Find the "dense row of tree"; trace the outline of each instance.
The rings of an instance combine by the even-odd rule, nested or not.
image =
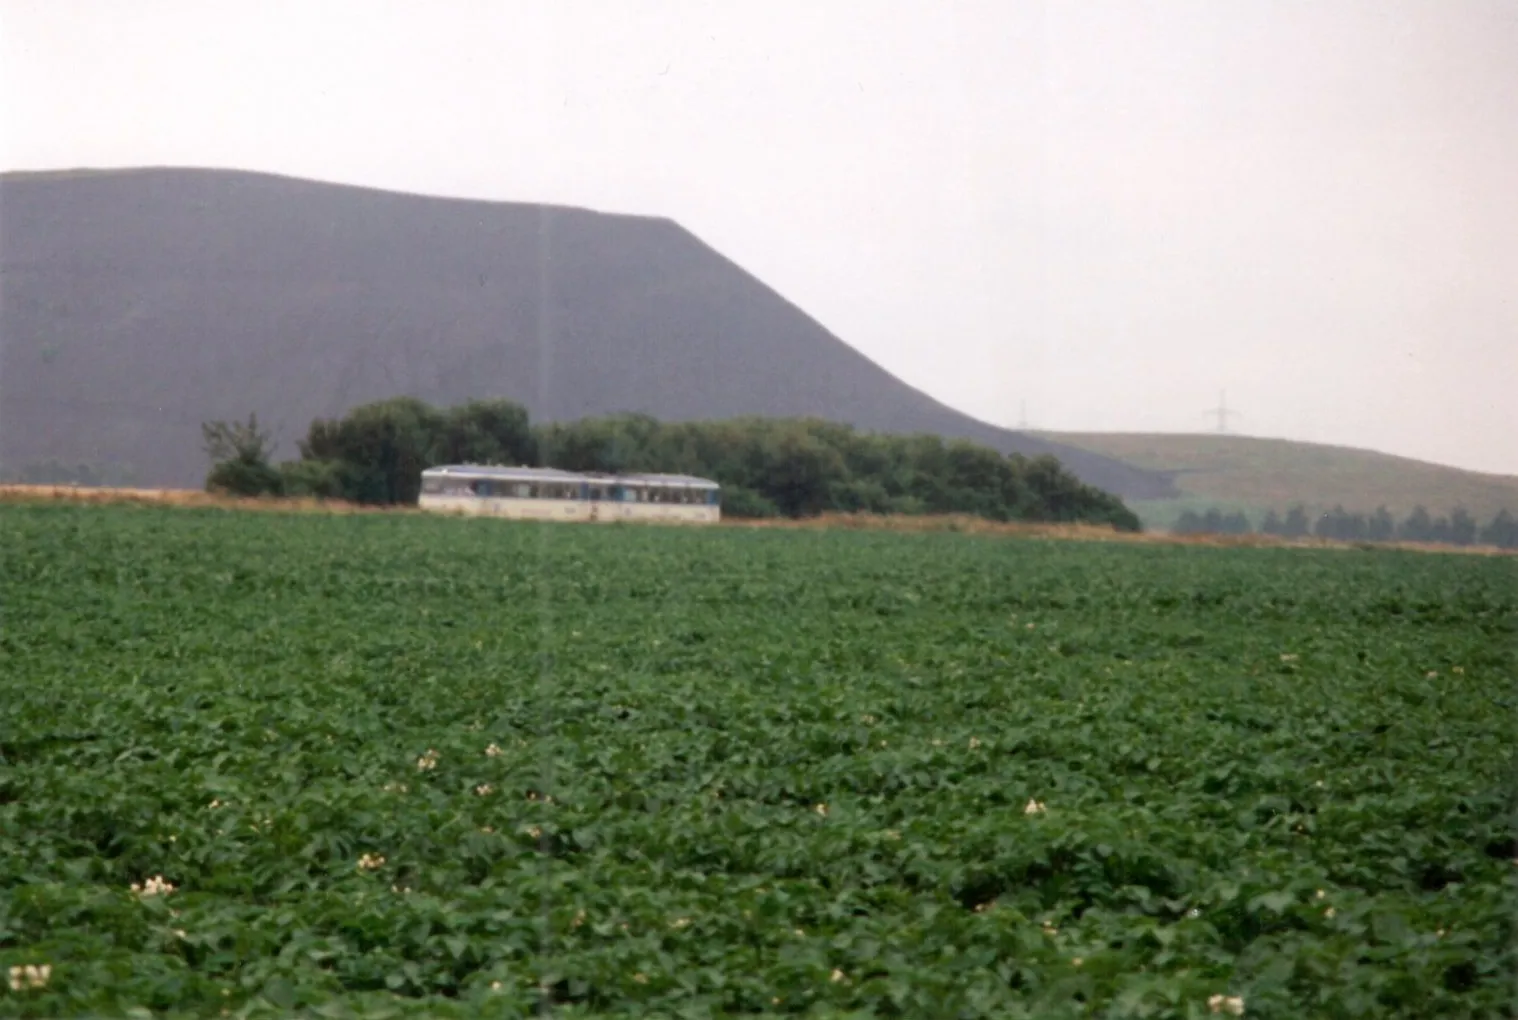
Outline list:
[[[206,483],[212,489],[247,494],[309,495],[375,504],[415,503],[423,467],[445,463],[486,463],[559,467],[579,471],[618,472],[660,471],[701,475],[722,483],[724,512],[735,517],[805,516],[833,510],[884,513],[970,513],[990,519],[1101,523],[1137,531],[1141,522],[1117,497],[1082,483],[1051,457],[1030,459],[932,435],[896,436],[862,433],[847,426],[819,420],[740,419],[672,424],[633,414],[533,426],[524,408],[508,401],[478,401],[442,410],[407,397],[362,405],[338,420],[317,419],[299,445],[300,459],[273,466],[268,438],[253,416],[245,423],[210,422],[202,428],[213,467]]]
[[[1384,506],[1370,514],[1352,513],[1339,506],[1312,519],[1303,507],[1297,505],[1282,516],[1273,511],[1266,514],[1257,530],[1262,534],[1284,537],[1316,537],[1345,541],[1387,542],[1397,541],[1463,545],[1483,544],[1507,548],[1518,548],[1518,517],[1504,509],[1483,527],[1466,509],[1457,508],[1447,516],[1434,517],[1424,506],[1417,507],[1399,523]],[[1247,516],[1239,512],[1225,513],[1215,508],[1202,513],[1185,511],[1172,530],[1184,534],[1251,534],[1254,530]]]
[[[1183,512],[1172,529],[1176,534],[1251,534],[1253,529],[1247,516],[1240,512],[1224,513],[1215,507],[1202,514],[1189,510]]]

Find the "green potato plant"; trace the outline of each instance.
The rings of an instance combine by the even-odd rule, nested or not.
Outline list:
[[[1514,994],[1513,645],[1518,589],[1510,560],[1377,551],[1172,547],[883,533],[556,525],[398,515],[334,516],[107,506],[0,505],[0,971],[0,1015],[48,1016],[579,1017],[1495,1017],[1511,1015]]]

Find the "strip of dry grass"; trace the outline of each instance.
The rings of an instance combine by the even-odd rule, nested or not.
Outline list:
[[[792,529],[837,528],[859,530],[886,530],[902,532],[948,532],[1062,540],[1119,542],[1220,547],[1277,547],[1331,549],[1400,549],[1427,552],[1484,555],[1518,555],[1518,550],[1506,550],[1491,546],[1452,546],[1429,543],[1385,543],[1345,542],[1314,538],[1291,539],[1259,534],[1241,535],[1182,535],[1157,531],[1135,533],[1118,531],[1108,526],[1030,522],[997,522],[966,515],[906,515],[824,514],[816,518],[800,519],[724,521],[729,526]]]
[[[392,508],[365,506],[334,500],[275,497],[236,497],[197,490],[88,487],[87,486],[0,484],[0,501],[65,502],[96,504],[121,504],[162,505],[193,508],[212,508],[293,512],[364,513],[405,512]]]
[[[1488,546],[1459,547],[1426,543],[1351,543],[1312,538],[1288,539],[1263,535],[1178,535],[1165,532],[1122,532],[1108,526],[1030,522],[996,522],[968,515],[880,515],[861,513],[828,513],[805,519],[724,519],[720,526],[740,528],[877,530],[910,533],[944,532],[1055,540],[1165,544],[1220,547],[1281,547],[1355,549],[1397,549],[1450,554],[1518,556],[1518,551]],[[237,510],[349,514],[358,513],[420,513],[415,507],[374,507],[333,500],[275,497],[247,498],[184,489],[142,489],[0,484],[0,502],[67,502],[91,504],[129,504]]]

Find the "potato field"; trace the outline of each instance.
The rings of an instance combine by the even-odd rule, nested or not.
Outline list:
[[[195,509],[0,505],[0,932],[0,1015],[48,1017],[997,1017],[1495,1018],[1513,1016],[1518,857],[1514,843],[1516,560],[1389,551],[1215,548],[835,531],[552,525],[381,514],[350,516]]]

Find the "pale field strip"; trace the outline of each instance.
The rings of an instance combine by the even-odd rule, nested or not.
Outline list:
[[[1313,538],[1290,539],[1264,535],[1178,535],[1162,532],[1129,533],[1098,525],[1025,522],[995,522],[967,515],[880,515],[861,513],[827,513],[815,518],[752,520],[724,519],[716,526],[737,528],[878,530],[915,533],[943,532],[1043,539],[1227,547],[1271,547],[1325,549],[1396,549],[1448,554],[1518,556],[1518,551],[1483,545],[1460,546],[1403,542],[1383,543],[1347,542]],[[236,497],[190,489],[111,488],[58,485],[0,484],[0,502],[52,502],[155,505],[190,508],[343,514],[422,514],[418,508],[365,506],[337,500],[276,497]],[[620,523],[690,526],[681,522],[649,520]]]

